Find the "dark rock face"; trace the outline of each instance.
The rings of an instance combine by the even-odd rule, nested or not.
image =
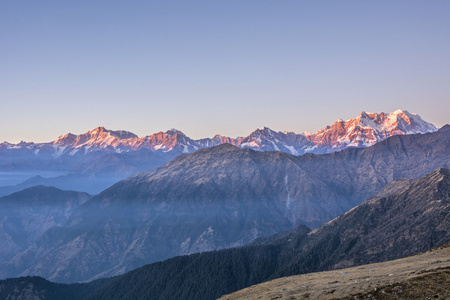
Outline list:
[[[298,157],[280,152],[260,152],[249,149],[243,149],[227,144],[179,156],[163,167],[136,175],[120,182],[106,190],[78,209],[62,227],[48,232],[32,245],[2,265],[2,276],[39,275],[62,282],[78,281],[119,274],[148,263],[179,255],[243,245],[256,239],[289,229],[301,223],[314,228],[336,217],[378,192],[388,183],[398,178],[417,178],[436,168],[450,166],[450,130],[446,127],[435,133],[393,137],[372,147],[363,149],[347,149],[341,152],[324,155],[306,155]]]

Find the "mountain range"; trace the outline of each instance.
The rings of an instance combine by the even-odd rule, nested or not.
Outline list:
[[[298,134],[291,132],[276,132],[266,127],[259,128],[246,137],[230,138],[218,134],[212,138],[206,138],[194,140],[186,136],[183,132],[173,129],[143,137],[139,137],[133,133],[121,130],[114,131],[99,127],[80,135],[66,134],[49,143],[22,142],[17,144],[5,143],[0,144],[0,153],[18,154],[31,153],[38,155],[50,155],[56,158],[66,155],[71,156],[81,156],[97,151],[118,153],[143,150],[184,153],[189,153],[199,149],[227,143],[243,148],[265,151],[280,151],[297,155],[301,155],[305,153],[328,153],[341,150],[350,147],[365,147],[370,146],[393,135],[400,135],[432,132],[437,130],[435,126],[423,120],[419,115],[403,110],[397,110],[388,114],[363,112],[355,118],[345,121],[338,119],[333,125],[325,127],[314,134],[306,132],[302,134]]]
[[[298,134],[291,132],[276,132],[266,127],[259,128],[246,137],[232,138],[218,135],[214,137],[195,140],[188,137],[180,131],[174,129],[143,137],[122,130],[114,131],[99,127],[80,135],[66,134],[49,143],[22,142],[17,144],[4,143],[0,144],[0,197],[36,185],[54,186],[61,189],[81,191],[91,194],[97,194],[118,181],[134,174],[161,166],[182,153],[189,153],[199,149],[228,143],[241,148],[248,148],[260,151],[280,151],[296,155],[308,153],[324,154],[342,150],[349,147],[367,147],[394,135],[435,132],[436,128],[431,124],[422,120],[420,116],[406,111],[398,110],[388,114],[363,112],[355,118],[346,121],[338,120],[331,126],[326,126],[315,134],[307,133]]]
[[[290,231],[258,240],[247,246],[236,248],[177,257],[163,262],[154,263],[113,278],[99,280],[84,284],[57,284],[38,277],[25,277],[0,281],[0,295],[5,298],[21,296],[36,299],[196,299],[214,299],[231,292],[265,281],[285,276],[328,270],[390,260],[422,252],[450,241],[450,170],[439,168],[416,180],[397,180],[392,182],[378,194],[362,204],[313,231],[302,225]],[[371,272],[367,272],[364,280],[371,280]],[[437,264],[441,261],[433,261],[428,258],[431,264]],[[346,272],[342,271],[340,276],[347,276]],[[291,280],[287,278],[283,282]]]
[[[27,275],[38,275],[60,282],[84,281],[102,277],[118,275],[147,263],[163,260],[173,256],[244,245],[256,239],[289,229],[301,224],[315,228],[347,211],[381,190],[389,183],[400,178],[416,178],[440,167],[450,168],[450,125],[432,133],[393,136],[368,148],[351,148],[329,154],[296,156],[281,152],[265,152],[244,149],[228,144],[198,150],[193,153],[180,155],[162,167],[135,175],[114,185],[75,209],[65,223],[60,226],[49,229],[32,244],[0,265],[0,274],[3,278]]]

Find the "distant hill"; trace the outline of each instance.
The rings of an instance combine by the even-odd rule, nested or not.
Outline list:
[[[13,255],[29,246],[34,242],[46,231],[54,226],[61,226],[68,218],[73,211],[90,199],[90,195],[85,193],[69,191],[63,191],[53,187],[37,186],[0,198],[0,263]]]
[[[93,195],[97,194],[117,182],[137,173],[160,167],[178,155],[171,153],[157,153],[143,150],[123,153],[94,153],[91,155],[87,155],[82,158],[77,158],[77,164],[71,165],[67,165],[68,171],[59,176],[45,177],[38,175],[31,177],[19,184],[8,186],[0,186],[0,196],[6,195],[37,185],[53,186],[65,190],[72,190],[88,192]],[[6,173],[10,172],[8,167]],[[13,164],[12,171],[15,168]],[[62,157],[61,160],[65,161]],[[34,172],[39,173],[39,171]]]

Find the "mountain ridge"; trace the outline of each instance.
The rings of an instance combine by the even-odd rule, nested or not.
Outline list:
[[[85,133],[78,135],[70,133],[61,136],[49,143],[22,142],[17,144],[5,143],[0,144],[0,153],[6,151],[19,151],[32,153],[47,152],[56,157],[63,155],[75,156],[97,151],[103,151],[120,153],[145,149],[152,151],[187,153],[203,148],[228,143],[235,145],[241,148],[249,148],[262,151],[280,151],[296,155],[301,155],[307,153],[315,153],[319,154],[337,151],[350,147],[365,147],[370,146],[393,135],[398,135],[433,132],[437,130],[435,126],[423,120],[419,115],[403,110],[397,110],[388,114],[384,113],[373,113],[361,112],[357,117],[344,121],[339,119],[334,123],[325,127],[314,134],[305,132],[301,134],[285,131],[276,132],[267,127],[262,127],[255,130],[246,137],[231,138],[217,134],[212,138],[204,138],[196,140],[190,138],[181,131],[173,128],[165,132],[159,132],[143,137],[139,137],[133,133],[122,130],[113,131],[102,127],[98,127]]]

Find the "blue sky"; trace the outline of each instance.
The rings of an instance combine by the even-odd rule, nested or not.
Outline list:
[[[175,1],[18,1],[0,1],[0,141],[17,142],[21,140],[41,142],[52,140],[68,132],[79,134],[98,126],[131,131],[142,136],[174,127],[194,138],[211,137],[217,133],[233,137],[246,135],[258,127],[267,126],[275,130],[300,132],[309,131],[314,132],[339,118],[350,119],[362,111],[389,112],[399,108],[414,112],[439,127],[449,122],[450,100],[450,1]]]

